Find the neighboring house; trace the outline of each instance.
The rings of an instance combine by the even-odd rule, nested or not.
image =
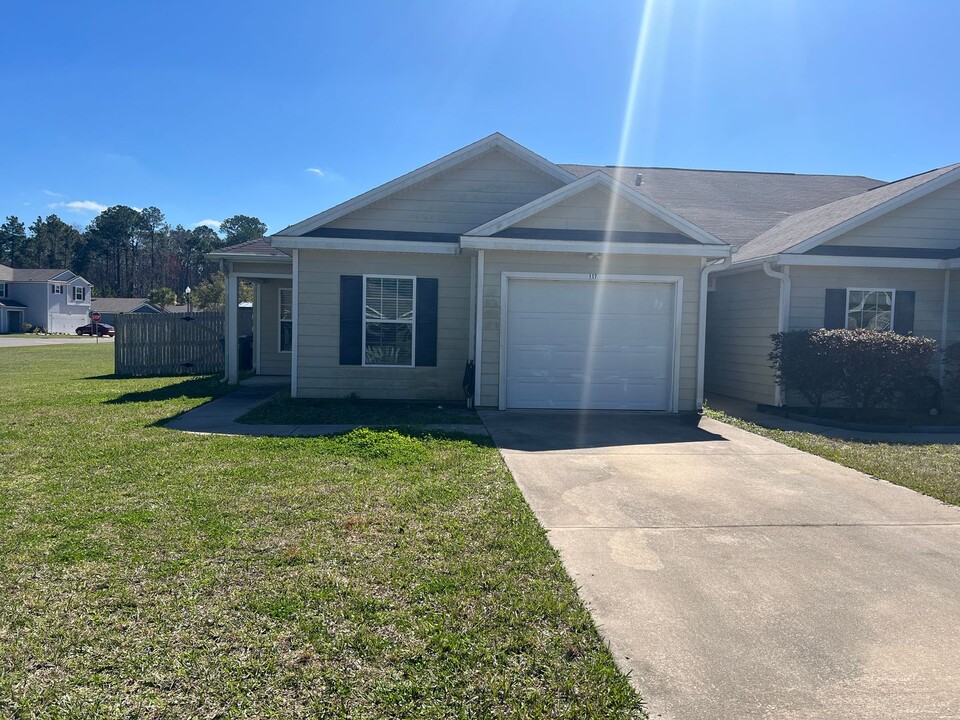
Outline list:
[[[780,331],[822,328],[865,328],[915,334],[933,338],[943,347],[960,339],[960,287],[951,288],[952,270],[960,267],[960,163],[889,183],[856,178],[823,180],[845,193],[862,181],[874,185],[859,192],[791,214],[750,237],[739,241],[731,262],[711,279],[715,281],[709,300],[706,384],[709,392],[766,404],[784,404],[767,357],[771,348],[770,335]]]
[[[505,408],[598,408],[685,412],[701,408],[706,376],[712,391],[772,403],[776,391],[767,362],[771,333],[783,328],[821,323],[827,296],[839,307],[839,294],[825,291],[844,289],[842,319],[853,313],[859,323],[904,329],[912,311],[918,332],[932,331],[931,317],[942,310],[943,293],[957,234],[937,213],[958,215],[956,196],[930,194],[919,214],[941,234],[927,244],[903,216],[890,222],[884,248],[850,252],[838,235],[825,244],[839,249],[813,251],[808,238],[822,238],[834,224],[854,238],[850,220],[889,200],[904,206],[927,184],[912,179],[890,184],[869,178],[554,164],[499,134],[495,134],[269,237],[211,252],[227,273],[227,377],[231,383],[238,379],[236,302],[240,279],[256,286],[254,366],[259,374],[289,375],[292,396],[454,400],[463,397],[463,381],[473,382],[477,406]],[[790,280],[779,278],[785,254],[807,253],[802,272],[791,268],[796,301],[791,305]],[[860,290],[897,290],[888,319],[878,296]],[[936,187],[948,188],[952,169],[927,174]],[[929,268],[930,290],[909,273]],[[867,229],[852,246],[862,247],[880,231]],[[891,278],[881,272],[893,268],[908,275]]]
[[[146,298],[96,298],[91,301],[90,311],[100,313],[100,322],[107,324],[114,325],[118,315],[127,314],[153,314],[162,313],[161,309],[153,305]]]
[[[25,323],[52,333],[73,333],[76,327],[85,323],[90,307],[91,285],[85,279],[66,269],[17,269],[0,264],[0,333],[20,333]]]

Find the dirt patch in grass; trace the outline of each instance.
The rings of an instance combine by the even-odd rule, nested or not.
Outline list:
[[[67,346],[0,350],[0,392],[5,399],[5,421],[0,426],[0,714],[7,717],[505,718],[642,718],[639,697],[616,667],[556,555],[489,441],[360,430],[333,438],[269,438],[193,435],[165,429],[156,424],[224,391],[212,378],[205,397],[202,381],[178,379],[109,379],[112,347]]]
[[[251,424],[356,424],[366,426],[403,426],[427,424],[481,424],[477,414],[459,404],[431,402],[366,400],[353,398],[331,399],[291,399],[288,393],[281,393],[240,418],[236,422]]]
[[[938,443],[910,444],[869,442],[832,438],[810,432],[788,431],[766,428],[712,409],[707,409],[708,416],[762,436],[770,438],[794,448],[809,452],[870,475],[914,490],[954,505],[960,505],[960,444],[942,444]]]

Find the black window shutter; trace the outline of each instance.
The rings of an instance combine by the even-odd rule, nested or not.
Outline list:
[[[897,333],[905,335],[912,333],[914,329],[915,307],[915,291],[897,291],[895,295],[894,316],[894,325],[893,330]]]
[[[361,365],[363,350],[362,344],[363,322],[363,276],[340,276],[340,365]]]
[[[434,278],[417,278],[416,327],[416,366],[437,366],[437,331],[438,309],[438,280]]]
[[[847,322],[847,293],[845,289],[826,289],[824,317],[824,329],[842,329],[846,327]]]

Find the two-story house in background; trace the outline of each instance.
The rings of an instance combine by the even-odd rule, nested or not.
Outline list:
[[[26,325],[53,333],[72,333],[78,325],[84,324],[90,310],[91,286],[84,278],[66,269],[16,269],[0,264],[0,333],[21,333]]]

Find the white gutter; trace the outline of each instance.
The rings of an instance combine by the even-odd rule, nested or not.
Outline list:
[[[730,260],[729,256],[717,261],[703,266],[700,276],[699,310],[698,333],[697,361],[696,398],[696,412],[701,412],[703,408],[705,360],[706,322],[708,287],[709,274],[729,264]]]
[[[778,320],[777,332],[787,332],[789,324],[789,314],[791,291],[791,280],[788,273],[788,268],[781,272],[774,271],[772,267],[772,262],[768,261],[763,264],[763,272],[770,277],[780,281],[780,290]],[[783,403],[783,395],[781,385],[775,385],[775,405],[779,408]]]

